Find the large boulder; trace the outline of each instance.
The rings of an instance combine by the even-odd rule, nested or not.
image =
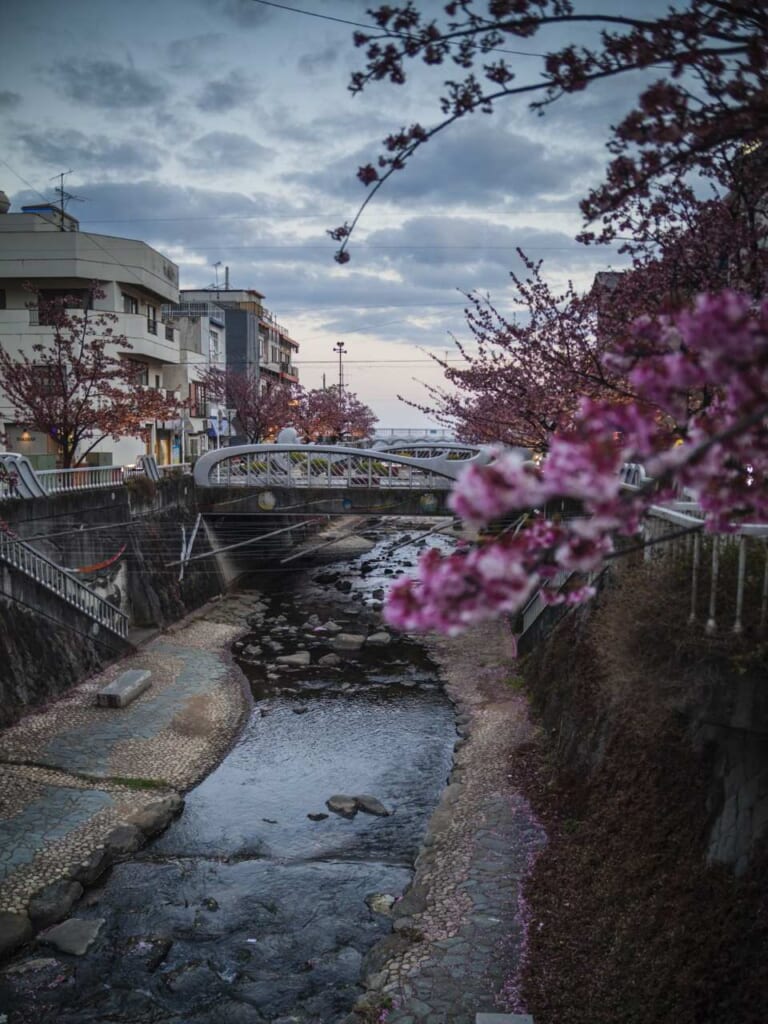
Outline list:
[[[165,829],[170,823],[172,819],[181,809],[183,802],[179,796],[173,795],[153,802],[129,815],[126,820],[129,825],[133,825],[141,830],[147,836],[155,835]]]
[[[105,845],[110,854],[114,858],[124,857],[136,851],[143,844],[144,838],[139,828],[131,824],[122,824],[111,830],[105,838]]]
[[[0,910],[0,957],[7,955],[30,939],[33,934],[33,928],[30,919],[25,915]]]
[[[35,929],[42,929],[62,919],[68,914],[73,905],[83,892],[83,886],[77,881],[62,878],[49,884],[37,892],[29,902],[28,912]]]
[[[89,919],[71,918],[62,923],[54,926],[38,936],[38,940],[45,945],[49,945],[61,952],[79,956],[84,955],[93,943],[105,921],[101,919]]]
[[[94,882],[111,866],[112,858],[110,853],[105,846],[99,846],[86,855],[83,861],[73,867],[70,871],[71,877],[85,886],[90,885]]]

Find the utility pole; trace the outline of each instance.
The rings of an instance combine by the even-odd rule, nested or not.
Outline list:
[[[339,357],[339,381],[338,386],[340,399],[343,394],[344,383],[343,374],[343,355],[347,353],[343,342],[339,340],[334,347],[333,350],[337,352]]]

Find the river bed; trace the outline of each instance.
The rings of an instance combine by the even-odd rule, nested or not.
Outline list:
[[[220,766],[187,796],[184,813],[166,832],[129,861],[114,867],[106,884],[85,894],[77,916],[105,918],[99,943],[84,958],[69,958],[50,982],[50,1000],[41,989],[33,1018],[37,1024],[95,1024],[109,1021],[136,1024],[332,1024],[346,1015],[356,1000],[362,957],[392,927],[381,894],[398,899],[409,885],[414,860],[429,816],[448,777],[456,734],[452,706],[442,691],[436,669],[417,642],[399,638],[341,656],[340,665],[318,663],[333,647],[334,630],[362,634],[378,631],[381,587],[416,558],[418,542],[402,544],[391,525],[375,528],[372,551],[355,560],[284,576],[276,586],[274,574],[254,578],[262,597],[249,634],[234,647],[253,691],[253,710],[240,738]],[[350,818],[328,811],[326,799],[339,794],[371,794],[390,812],[386,817],[360,811]],[[308,650],[312,664],[302,668],[276,665],[277,656]]]

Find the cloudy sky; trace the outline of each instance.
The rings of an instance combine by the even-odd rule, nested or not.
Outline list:
[[[0,44],[0,184],[18,211],[20,204],[53,198],[57,173],[68,170],[65,187],[77,197],[68,207],[86,231],[143,239],[179,263],[182,287],[207,286],[229,265],[231,286],[256,288],[266,295],[266,304],[299,342],[301,382],[310,388],[336,381],[335,342],[345,342],[347,383],[376,411],[383,426],[422,426],[427,418],[397,401],[398,392],[419,402],[425,395],[420,381],[440,381],[427,352],[446,354],[454,336],[465,337],[463,291],[489,293],[499,309],[512,313],[509,271],[518,267],[517,245],[543,263],[552,282],[587,285],[596,270],[623,265],[612,249],[583,249],[572,240],[581,225],[577,203],[605,168],[607,127],[628,109],[640,83],[637,77],[564,101],[540,119],[512,100],[490,117],[479,115],[429,143],[414,161],[369,207],[351,247],[352,262],[341,268],[333,260],[335,245],[325,231],[352,217],[364,194],[355,171],[377,155],[381,137],[413,120],[429,125],[440,119],[436,99],[445,70],[416,69],[406,88],[378,84],[355,98],[346,90],[350,73],[363,65],[348,23],[369,24],[370,0],[286,0],[284,8],[251,0],[69,0],[31,0],[5,15]],[[508,44],[526,54],[514,58],[521,82],[538,80],[542,53],[563,39],[541,36]],[[635,7],[627,0],[593,0],[588,10],[618,13]],[[644,14],[667,6],[659,0],[644,0]],[[440,10],[438,0],[425,0],[422,6]]]

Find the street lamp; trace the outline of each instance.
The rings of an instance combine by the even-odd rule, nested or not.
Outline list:
[[[343,367],[342,358],[347,352],[342,341],[338,341],[334,347],[333,350],[338,353],[339,359],[339,383],[338,385],[340,398],[343,393],[344,382],[343,377]]]

